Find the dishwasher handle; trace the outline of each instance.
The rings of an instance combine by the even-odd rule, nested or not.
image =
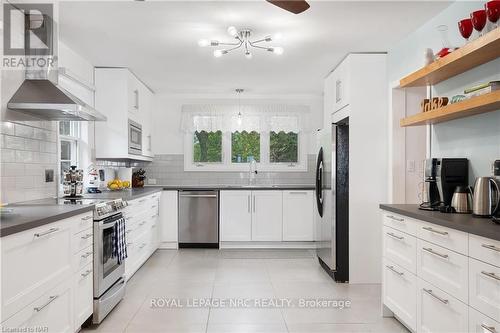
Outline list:
[[[180,197],[193,198],[217,198],[217,195],[215,194],[183,194],[179,194]]]

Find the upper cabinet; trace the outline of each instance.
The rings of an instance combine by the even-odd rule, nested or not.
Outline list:
[[[153,93],[133,74],[127,68],[95,68],[95,107],[108,117],[107,122],[96,122],[96,159],[123,159],[150,160],[154,156],[151,143],[152,113],[152,105]]]
[[[337,66],[326,78],[324,84],[324,102],[325,126],[330,120],[332,114],[349,105],[350,97],[349,85],[351,68],[350,67],[351,60],[348,57]]]

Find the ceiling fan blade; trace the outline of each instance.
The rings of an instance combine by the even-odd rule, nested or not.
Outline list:
[[[309,8],[311,6],[304,0],[265,0],[268,2],[283,9],[293,13],[298,14],[303,12]]]

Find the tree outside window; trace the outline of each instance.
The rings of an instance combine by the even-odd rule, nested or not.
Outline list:
[[[218,163],[222,162],[222,132],[220,131],[213,132],[201,131],[195,131],[193,138],[193,161],[199,163]]]
[[[270,134],[270,163],[298,163],[298,133],[290,132],[286,133],[282,131],[278,132],[271,131]]]
[[[253,131],[249,132],[245,131],[240,132],[239,131],[231,133],[231,163],[249,163],[253,158],[256,162],[260,162],[260,133]]]

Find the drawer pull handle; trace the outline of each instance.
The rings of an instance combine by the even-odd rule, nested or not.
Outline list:
[[[140,226],[144,225],[146,222],[147,221],[141,221],[143,222],[139,223]]]
[[[437,230],[430,227],[422,227],[422,229],[432,232],[442,235],[448,235],[448,232],[442,231]]]
[[[89,215],[90,216],[82,217],[81,219],[82,221],[86,221],[90,219],[92,219],[93,216]]]
[[[146,199],[143,199],[138,201],[140,203],[142,203],[146,201]]]
[[[81,239],[85,239],[84,240],[89,238],[93,236],[93,234],[87,234],[83,236],[81,236]]]
[[[86,252],[86,253],[81,255],[82,258],[87,258],[94,253],[90,252]]]
[[[444,304],[448,304],[450,302],[446,299],[444,299],[434,294],[432,290],[423,288],[424,293],[425,292],[431,296],[438,300]]]
[[[38,307],[34,307],[34,311],[39,312],[47,306],[57,298],[59,296],[50,296],[48,301],[44,304],[43,305]]]
[[[397,218],[394,216],[391,215],[387,216],[387,217],[398,222],[403,222],[406,221],[402,218]]]
[[[480,327],[487,331],[491,333],[497,333],[496,329],[494,329],[496,328],[492,326],[488,326],[485,324],[481,324]]]
[[[499,252],[500,252],[500,248],[495,246],[495,245],[484,244],[480,245],[485,248]]]
[[[87,270],[86,272],[81,274],[82,277],[86,277],[87,276],[91,273],[92,273],[92,270]]]
[[[387,236],[388,235],[398,240],[404,240],[404,237],[402,236],[398,236],[391,232],[387,232]]]
[[[492,272],[481,271],[481,275],[482,274],[489,277],[494,279],[498,281],[500,281],[500,276],[499,276]]]
[[[435,251],[431,248],[421,248],[424,250],[432,254],[440,257],[446,259],[448,259],[449,256],[448,255],[439,253]]]
[[[307,195],[307,192],[305,191],[292,191],[290,192],[289,193],[289,194],[294,195],[294,194],[301,195]]]
[[[126,243],[127,246],[130,246],[134,243],[129,242],[131,243]]]
[[[387,265],[386,267],[393,272],[399,275],[399,276],[403,276],[404,274],[404,272],[400,272],[395,269],[394,270],[394,266],[391,266]]]
[[[34,236],[38,238],[46,235],[50,234],[59,230],[59,228],[52,228],[44,232],[40,233],[35,233]]]
[[[138,247],[141,249],[144,248],[146,245],[144,242],[143,244],[140,244],[142,245]]]

